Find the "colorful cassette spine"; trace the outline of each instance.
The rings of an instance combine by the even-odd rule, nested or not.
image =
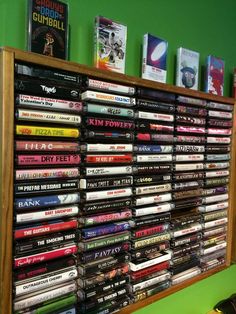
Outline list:
[[[183,153],[201,153],[205,152],[205,146],[186,145],[175,145],[175,152],[180,153],[180,152]]]
[[[229,176],[229,171],[227,170],[220,170],[216,171],[206,171],[205,174],[206,178],[216,177]]]
[[[75,152],[79,151],[80,148],[79,143],[73,142],[66,142],[46,141],[27,141],[17,140],[15,143],[15,147],[16,151],[26,151],[28,152],[35,151],[39,152],[44,151],[50,151],[71,152],[71,151]]]
[[[222,187],[218,187],[207,189],[204,190],[204,195],[219,194],[228,192],[228,187],[226,186],[220,186]]]
[[[42,196],[38,196],[30,198],[16,198],[15,201],[15,209],[18,210],[27,210],[33,208],[38,208],[54,206],[78,203],[80,200],[80,195],[77,193],[71,193],[69,194],[52,195]]]
[[[207,131],[207,133],[211,135],[211,134],[215,135],[213,134],[220,135],[230,135],[232,134],[232,130],[230,129],[220,129],[208,128]]]
[[[127,208],[127,207],[131,206],[132,203],[130,198],[124,198],[126,199],[116,200],[112,200],[112,202],[108,201],[99,202],[93,203],[87,203],[83,204],[82,210],[86,212],[87,213],[112,210],[123,209]]]
[[[134,249],[138,249],[161,242],[168,240],[170,240],[171,237],[169,233],[161,233],[163,234],[153,236],[151,237],[146,238],[137,240],[133,240],[132,243],[132,248]],[[160,260],[159,262],[166,260],[165,258],[164,260]]]
[[[207,179],[205,182],[206,187],[207,186],[211,186],[224,185],[228,183],[229,182],[229,178],[215,178],[211,179]]]
[[[175,171],[185,171],[200,170],[204,169],[204,164],[202,163],[190,163],[192,164],[188,163],[190,164],[176,164],[175,167]]]
[[[207,111],[206,109],[191,107],[179,105],[177,105],[176,108],[177,113],[191,115],[196,116],[200,116],[204,117],[207,116]]]
[[[133,161],[133,155],[131,154],[121,154],[117,155],[86,155],[84,161],[87,163],[132,163]]]
[[[20,228],[16,228],[14,231],[14,239],[24,239],[29,237],[40,236],[61,231],[65,231],[69,229],[75,229],[78,227],[78,223],[76,219],[70,219],[72,220],[64,221],[56,221],[49,223],[45,222],[41,224],[28,226]]]
[[[224,217],[228,216],[227,215],[227,210],[220,210],[215,212],[203,214],[203,220],[206,221],[214,220]]]
[[[89,140],[89,139],[104,140],[113,140],[128,141],[132,141],[134,137],[133,133],[131,132],[122,132],[96,131],[85,131],[85,138]]]
[[[170,183],[166,184],[156,185],[154,185],[138,187],[134,188],[134,191],[136,195],[140,195],[156,193],[167,192],[172,190],[172,187]]]
[[[80,155],[71,155],[67,154],[65,155],[59,154],[61,155],[17,155],[16,158],[16,164],[20,166],[31,165],[48,165],[50,164],[59,165],[66,164],[64,165],[79,164],[80,162]]]
[[[137,284],[133,284],[132,287],[132,291],[134,292],[138,292],[136,291],[142,290],[161,282],[170,279],[171,275],[169,272],[167,272],[163,274],[153,278],[140,282]]]
[[[42,262],[61,257],[71,255],[77,253],[77,246],[74,244],[69,244],[67,245],[57,249],[36,254],[17,258],[15,256],[14,261],[14,267],[16,268],[20,267],[34,264]]]
[[[193,136],[181,135],[177,135],[175,138],[176,142],[183,143],[193,143],[204,144],[206,141],[205,137],[201,136]]]
[[[206,163],[205,166],[206,169],[222,169],[227,168],[231,165],[230,164],[229,162],[216,162],[214,163]]]
[[[230,144],[231,140],[230,137],[207,137],[207,143],[210,144]]]
[[[114,235],[108,236],[102,236],[89,241],[80,241],[78,244],[78,248],[80,252],[92,250],[94,250],[102,247],[116,244],[120,242],[129,241],[131,238],[130,232],[119,232]]]
[[[177,115],[176,115],[175,119],[177,123],[185,124],[198,125],[205,125],[206,121],[206,119],[204,118],[195,117],[191,116]]]
[[[210,119],[208,120],[208,124],[209,126],[220,127],[232,127],[233,124],[231,120],[220,120],[214,119]]]
[[[105,223],[118,220],[127,219],[132,217],[132,213],[131,209],[129,209],[122,211],[118,212],[114,212],[99,214],[92,216],[79,217],[79,223],[84,226],[89,226],[97,224]]]
[[[35,96],[22,94],[18,94],[16,98],[16,104],[22,106],[32,107],[46,109],[58,109],[60,110],[81,112],[82,110],[82,102],[68,101],[69,100],[57,99],[50,98]]]
[[[171,241],[171,246],[173,247],[177,247],[181,245],[190,244],[198,242],[202,237],[201,233],[197,233],[195,234],[191,234],[187,236],[182,237],[177,239],[173,239],[173,237]]]
[[[51,127],[34,126],[24,125],[16,125],[16,135],[33,136],[40,136],[55,137],[59,137],[78,138],[80,134],[80,133],[78,129],[67,128]]]
[[[206,131],[205,128],[201,127],[195,127],[185,126],[181,126],[177,125],[176,127],[176,131],[178,132],[187,133],[205,134]]]
[[[130,97],[117,95],[99,92],[93,91],[86,91],[81,94],[81,99],[85,101],[91,101],[107,103],[116,104],[120,104],[126,106],[134,106],[136,103],[136,99]]]
[[[117,84],[115,83],[102,81],[89,78],[87,80],[87,86],[92,89],[96,89],[106,91],[108,91],[120,94],[124,94],[133,95],[135,92],[135,88],[133,87]]]
[[[26,223],[45,220],[54,219],[65,217],[70,217],[75,216],[77,215],[79,211],[78,206],[70,206],[68,207],[62,207],[53,209],[49,209],[45,211],[37,211],[29,212],[21,214],[22,213],[17,213],[16,216],[15,220],[17,224],[21,224]]]
[[[173,146],[171,145],[147,145],[139,144],[135,146],[134,149],[136,151],[139,153],[172,153],[173,151]]]
[[[217,111],[209,110],[208,112],[208,116],[211,117],[215,118],[228,119],[232,119],[232,112]]]
[[[167,202],[172,200],[172,194],[170,193],[166,193],[164,194],[156,195],[152,196],[140,197],[135,199],[134,201],[136,206],[140,206],[148,204],[158,203],[163,202]]]
[[[79,181],[77,180],[64,180],[62,181],[53,181],[41,182],[27,183],[23,183],[15,184],[14,186],[15,194],[17,195],[26,194],[45,193],[56,192],[68,190],[74,190],[78,189]]]
[[[174,117],[173,115],[157,113],[150,112],[138,111],[137,114],[137,118],[139,119],[152,120],[159,121],[172,122],[174,121]]]
[[[162,224],[150,227],[150,228],[141,229],[132,231],[132,236],[135,238],[139,238],[148,236],[163,232],[168,231],[169,229],[169,224],[167,223],[163,223],[165,224]]]
[[[175,192],[173,192],[173,198],[176,199],[181,199],[195,197],[201,196],[203,193],[203,189],[197,188],[199,189],[187,190]]]
[[[89,252],[86,252],[80,255],[80,260],[84,263],[86,263],[97,260],[98,259],[107,257],[116,255],[122,253],[129,251],[131,247],[130,242],[124,242],[122,243],[104,248]]]
[[[106,234],[115,233],[128,230],[132,227],[134,226],[134,225],[133,221],[129,220],[131,221],[125,221],[113,223],[101,226],[93,227],[84,229],[83,227],[81,230],[81,234],[84,240],[85,239],[89,239],[94,237],[101,236]]]
[[[78,168],[53,168],[49,169],[34,169],[16,170],[15,175],[16,180],[31,180],[42,179],[65,178],[69,178],[78,177],[80,173]]]
[[[77,276],[77,271],[75,267],[73,268],[69,268],[69,269],[62,272],[56,272],[46,275],[45,275],[40,279],[36,279],[29,282],[18,282],[15,286],[15,295],[16,297],[30,293],[31,293],[38,290],[44,289],[52,285],[52,282],[54,286],[55,285],[63,283],[76,278]]]
[[[202,99],[193,98],[185,96],[179,95],[177,98],[178,102],[183,103],[190,104],[194,105],[201,106],[205,107],[207,105],[207,101]]]
[[[111,187],[118,187],[132,185],[133,183],[133,177],[131,176],[125,176],[116,178],[112,178],[100,179],[102,178],[96,179],[80,179],[80,185],[79,183],[80,189],[93,189]]]
[[[172,133],[174,131],[174,127],[170,125],[164,125],[158,124],[147,122],[138,122],[137,125],[137,129],[141,131],[144,129],[145,131],[148,130],[152,132],[168,133]]]
[[[85,175],[88,176],[100,176],[109,175],[126,174],[132,174],[133,170],[131,166],[119,166],[117,167],[86,167],[85,170]]]
[[[170,154],[155,154],[151,155],[136,155],[134,159],[135,160],[139,163],[146,162],[168,162],[172,161],[172,155]]]
[[[89,113],[93,113],[103,115],[117,116],[120,117],[133,118],[134,116],[134,110],[129,108],[124,108],[109,106],[100,105],[87,103],[84,107],[85,112]]]
[[[233,106],[231,105],[229,105],[221,103],[212,102],[208,102],[207,104],[207,108],[218,109],[224,110],[227,111],[233,111]]]
[[[79,75],[71,72],[61,71],[54,69],[45,68],[33,67],[23,64],[15,64],[15,70],[17,74],[30,76],[31,77],[47,79],[50,79],[58,81],[65,83],[75,84],[78,86],[79,82],[80,84],[80,79],[81,79]]]
[[[14,279],[17,281],[29,279],[33,277],[39,276],[44,274],[62,269],[76,265],[76,262],[75,257],[69,256],[71,257],[61,258],[63,259],[58,259],[55,261],[50,261],[50,262],[37,265],[30,267],[26,267],[14,271]]]
[[[162,204],[155,206],[148,207],[136,208],[134,209],[134,213],[136,217],[148,215],[155,214],[157,214],[169,211],[173,209],[174,208],[174,204],[172,203],[162,203]]]
[[[134,174],[145,174],[160,173],[171,172],[172,170],[172,164],[164,164],[166,165],[162,165],[146,166],[134,166],[133,169]]]
[[[43,237],[31,239],[16,241],[14,242],[15,246],[14,250],[16,255],[31,253],[37,251],[37,249],[42,249],[40,248],[46,249],[51,246],[54,245],[60,245],[70,241],[76,241],[77,239],[77,232],[74,230],[63,233],[58,233],[50,235],[50,234]]]
[[[146,184],[159,183],[165,181],[170,181],[172,178],[172,174],[166,174],[162,175],[149,175],[134,177],[133,180],[135,185],[142,185]]]
[[[173,175],[173,179],[177,181],[182,180],[186,180],[199,179],[203,179],[205,177],[204,172],[184,172],[182,173],[177,174],[179,173],[177,173]]]
[[[135,217],[134,219],[135,225],[137,228],[142,227],[153,225],[163,222],[168,222],[170,219],[170,213],[161,213],[163,214],[155,215],[150,215],[142,217]]]
[[[28,121],[33,122],[31,121],[42,122],[58,123],[79,125],[81,122],[81,117],[77,115],[68,114],[52,112],[47,112],[36,110],[21,109],[17,109],[16,112],[16,119],[20,121]]]
[[[133,150],[133,144],[88,144],[88,143],[86,144],[81,146],[82,150],[92,153],[101,152],[132,152]]]
[[[134,121],[128,120],[109,119],[94,117],[90,117],[86,119],[86,126],[89,127],[93,127],[97,128],[97,127],[117,129],[127,129],[132,130],[135,128],[135,124]]]
[[[174,136],[169,134],[159,134],[141,133],[137,133],[136,135],[136,139],[140,141],[147,141],[164,142],[173,142],[174,140]]]
[[[205,239],[202,241],[202,245],[205,247],[209,246],[210,245],[220,244],[219,243],[219,242],[227,240],[226,239],[226,234],[219,234],[221,235],[217,235],[210,238]]]
[[[206,156],[206,160],[209,161],[217,161],[226,160],[230,160],[230,154],[207,154]]]
[[[123,188],[121,189],[117,189],[98,191],[88,192],[84,192],[83,196],[86,201],[91,201],[98,200],[115,198],[131,196],[132,194],[132,188]]]

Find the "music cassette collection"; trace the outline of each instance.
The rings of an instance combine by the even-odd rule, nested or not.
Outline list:
[[[130,304],[141,300],[217,266],[225,263],[226,247],[229,169],[232,120],[232,106],[163,92],[102,81],[72,73],[25,64],[15,64],[15,149],[14,214],[13,305],[14,313],[81,313],[94,314],[115,312]]]

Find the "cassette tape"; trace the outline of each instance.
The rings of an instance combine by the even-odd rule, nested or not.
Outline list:
[[[224,217],[228,216],[227,215],[227,210],[217,210],[217,211],[209,213],[206,213],[202,215],[203,219],[203,220],[207,222],[208,221],[214,220]]]
[[[138,121],[136,126],[139,131],[143,131],[141,130],[147,131],[147,130],[151,132],[166,133],[173,133],[174,131],[174,127],[170,125],[165,125],[153,123],[147,122],[142,122]]]
[[[137,163],[154,162],[171,162],[172,160],[172,155],[170,154],[153,154],[151,155],[137,155],[134,157],[134,161],[137,161]]]
[[[130,86],[122,85],[111,82],[107,82],[99,80],[96,80],[91,78],[87,78],[86,82],[86,86],[91,89],[106,91],[113,92],[119,94],[135,95],[135,88]]]
[[[187,262],[177,265],[178,266],[173,266],[171,269],[172,276],[175,276],[193,267],[197,267],[200,266],[200,262],[198,258],[191,260]]]
[[[171,236],[169,232],[163,232],[163,233],[155,235],[150,237],[150,236],[145,238],[137,239],[133,239],[132,242],[132,248],[134,249],[138,249],[142,248],[146,246],[153,245],[153,244],[162,242],[168,240],[170,240]]]
[[[142,99],[137,99],[136,103],[136,107],[139,108],[144,108],[150,110],[167,113],[174,113],[175,111],[175,106],[172,104],[162,103],[162,102],[151,100],[153,101]]]
[[[113,116],[119,117],[134,118],[134,110],[130,108],[124,108],[97,104],[88,103],[84,105],[83,109],[86,114],[91,114],[89,113],[95,114]]]
[[[226,111],[233,111],[233,106],[228,104],[219,103],[213,102],[208,102],[207,104],[207,108],[214,109],[218,109]]]
[[[207,106],[207,102],[206,100],[194,98],[180,95],[176,97],[178,102],[187,104],[194,105],[202,107],[206,107]]]
[[[189,225],[188,225],[183,228],[182,228],[175,230],[172,231],[172,237],[176,238],[182,236],[189,234],[198,232],[202,230],[202,226],[201,224],[196,222],[196,223]]]
[[[139,271],[145,268],[150,267],[154,265],[159,264],[159,263],[167,261],[171,259],[171,251],[167,251],[160,252],[158,257],[156,257],[152,259],[142,259],[140,263],[139,260],[130,262],[129,261],[130,269],[133,272]]]
[[[233,115],[232,116],[232,112],[217,111],[213,110],[208,110],[208,116],[212,118],[213,116],[213,118],[228,119],[232,119]]]
[[[208,119],[208,124],[209,126],[220,127],[232,127],[233,123],[232,124],[232,120],[224,120],[212,119]]]
[[[230,146],[216,145],[207,145],[206,148],[206,152],[209,153],[225,153],[230,152]]]
[[[218,187],[205,189],[203,194],[205,195],[209,195],[213,194],[215,195],[223,193],[228,192],[228,187],[226,186],[220,186]]]
[[[217,177],[222,177],[229,176],[229,170],[219,170],[215,171],[206,171],[205,174],[206,178]]]
[[[140,153],[172,153],[173,151],[173,145],[152,145],[136,144],[138,145],[134,146],[134,151]]]
[[[128,142],[133,141],[134,137],[134,136],[133,132],[124,132],[116,131],[118,132],[112,131],[92,131],[86,130],[84,133],[84,138],[87,140],[95,140],[106,141],[110,140],[123,141]]]
[[[207,137],[207,144],[230,144],[231,142],[231,138],[229,137]]]
[[[153,166],[145,165],[141,165],[133,166],[133,173],[137,175],[150,174],[167,173],[171,172],[173,168],[172,164],[164,164],[162,165],[151,165]]]
[[[134,188],[134,192],[136,195],[140,195],[151,194],[158,193],[167,192],[172,190],[172,187],[170,183],[166,183],[166,184],[153,185],[143,186],[136,187]]]
[[[81,150],[85,152],[95,153],[98,152],[114,152],[118,153],[123,152],[132,152],[133,150],[133,144],[94,144],[86,143],[83,145],[81,145]]]
[[[226,248],[227,244],[227,242],[225,241],[221,241],[220,243],[213,245],[209,247],[205,248],[202,249],[201,252],[202,255],[206,255],[222,249],[225,248]]]
[[[202,264],[201,265],[202,272],[204,272],[209,271],[209,270],[217,267],[221,265],[225,264],[226,260],[226,258],[222,257],[214,260],[212,260],[206,263]]]
[[[204,136],[198,136],[182,135],[178,135],[175,137],[175,141],[179,143],[192,143],[203,144],[207,141],[206,140]]]
[[[217,235],[207,238],[203,239],[202,244],[202,245],[204,248],[214,245],[221,243],[222,241],[226,241],[226,233]]]
[[[145,205],[158,203],[171,201],[172,199],[172,194],[170,193],[164,193],[166,194],[152,195],[154,196],[137,197],[134,200],[134,204],[137,206],[141,206]]]
[[[84,101],[90,101],[106,103],[113,104],[118,104],[129,107],[132,106],[134,106],[136,103],[136,99],[131,97],[124,96],[111,94],[107,93],[100,92],[87,90],[81,94],[81,99]]]
[[[88,192],[83,192],[82,194],[82,198],[86,201],[94,201],[98,200],[107,199],[117,198],[130,196],[134,193],[132,193],[132,188],[122,188],[118,189],[114,189],[98,191]]]
[[[141,141],[145,141],[162,142],[174,142],[174,135],[170,134],[162,134],[144,133],[137,133],[136,136],[136,140]]]
[[[138,119],[151,120],[159,121],[170,122],[170,123],[174,121],[174,116],[171,114],[156,113],[152,112],[140,111],[138,110],[136,114],[136,118]]]
[[[36,141],[26,140],[28,141],[22,140],[16,140],[15,143],[15,149],[16,151],[20,151],[35,152],[33,151],[41,152],[48,151],[69,152],[74,151],[72,152],[77,152],[81,149],[79,143],[75,142],[52,141]]]
[[[198,187],[202,187],[204,185],[204,181],[203,180],[199,180],[197,181],[193,181],[181,182],[173,183],[172,186],[173,190],[186,190]]]
[[[175,200],[188,198],[197,197],[201,196],[203,193],[203,189],[199,188],[195,189],[191,189],[174,192],[172,194],[174,200],[175,198]]]
[[[153,226],[140,229],[132,231],[132,237],[135,238],[140,238],[149,236],[162,233],[168,231],[170,227],[169,223],[164,223],[162,224]]]
[[[16,158],[16,165],[19,166],[36,166],[40,165],[44,166],[45,165],[47,166],[52,164],[57,165],[76,165],[80,164],[81,159],[79,154],[64,154],[66,155],[58,154],[44,154],[36,155],[17,154],[15,160]]]
[[[51,195],[43,196],[36,196],[29,198],[15,198],[14,206],[16,210],[20,211],[23,210],[36,209],[46,207],[54,206],[58,206],[68,204],[74,204],[79,202],[80,200],[80,195],[77,193],[70,193],[66,194]]]
[[[175,161],[178,162],[195,161],[203,161],[204,159],[204,155],[202,154],[196,154],[180,155],[178,154],[174,156]]]
[[[177,274],[173,276],[172,275],[171,281],[172,285],[175,285],[180,283],[184,281],[194,277],[200,274],[201,273],[201,269],[197,266],[194,267]]]
[[[179,247],[178,246],[172,251],[172,255],[174,259],[175,258],[188,255],[189,254],[193,254],[195,252],[199,252],[199,251],[201,247],[201,243],[200,242],[198,243],[186,244]]]
[[[222,169],[227,168],[231,165],[230,164],[229,162],[212,162],[210,163],[205,163],[205,168],[208,169]]]
[[[171,220],[171,225],[173,229],[184,227],[184,226],[192,224],[196,222],[201,222],[201,217],[200,213],[190,212],[187,213],[176,217],[174,215]]]
[[[175,239],[172,238],[171,241],[171,247],[175,248],[176,247],[188,244],[195,244],[195,243],[200,241],[202,237],[201,233],[197,233],[195,234],[190,234],[187,236],[183,236],[179,238]]]
[[[198,206],[202,204],[202,199],[200,198],[192,198],[188,199],[184,199],[176,200],[175,203],[175,209],[178,210],[182,210],[186,208],[196,208],[194,207]]]
[[[107,118],[89,117],[85,120],[86,127],[93,128],[101,128],[121,129],[134,130],[135,126],[135,125],[134,121],[130,120],[111,119]]]
[[[32,107],[30,108],[48,109],[53,110],[53,109],[65,111],[72,111],[77,112],[77,113],[82,111],[82,102],[71,101],[60,99],[56,99],[44,97],[28,95],[24,94],[17,94],[15,102],[17,106]]]
[[[138,271],[132,272],[130,274],[131,281],[135,282],[143,280],[146,277],[150,276],[154,274],[154,275],[158,272],[168,269],[170,265],[170,263],[169,261],[165,261],[165,262],[160,263],[146,268]]]
[[[176,132],[182,133],[186,133],[201,134],[205,134],[206,132],[205,128],[203,127],[199,127],[185,126],[177,125],[175,128]]]
[[[116,199],[111,201],[113,202],[107,201],[98,202],[92,203],[86,203],[82,204],[81,208],[84,213],[95,213],[112,210],[119,210],[126,209],[133,204],[130,198],[125,198],[123,199]]]
[[[142,185],[146,184],[161,183],[164,181],[171,181],[172,179],[172,175],[171,173],[167,173],[163,175],[155,175],[135,176],[133,177],[134,185]]]
[[[204,172],[183,172],[181,173],[176,173],[173,175],[173,179],[176,181],[181,181],[190,180],[201,179],[205,178],[205,176]]]
[[[170,287],[170,281],[168,280],[166,281],[164,281],[157,284],[148,289],[143,290],[139,292],[139,291],[133,295],[133,299],[135,303],[136,302],[143,300],[164,290]]]
[[[206,263],[214,259],[219,259],[217,258],[225,257],[226,253],[226,249],[224,247],[223,249],[216,251],[207,255],[201,256],[200,258],[200,262],[202,263]]]
[[[202,224],[204,229],[206,229],[214,227],[221,225],[227,224],[228,220],[228,219],[229,218],[226,217],[222,218],[214,220],[207,222],[205,222]]]
[[[178,153],[201,153],[205,152],[205,146],[201,145],[203,146],[193,145],[175,145],[175,152]]]
[[[188,106],[178,105],[176,107],[176,112],[179,114],[184,114],[194,116],[206,117],[207,115],[207,110],[203,108],[197,108]]]
[[[204,164],[202,163],[187,163],[182,164],[175,164],[175,171],[187,171],[200,170],[204,169]]]
[[[203,127],[206,123],[206,119],[204,118],[196,117],[192,116],[188,116],[182,115],[177,114],[175,117],[176,122],[179,123],[183,124],[198,125],[203,125]]]
[[[211,135],[226,135],[230,136],[232,134],[232,130],[230,129],[222,129],[208,128],[207,131],[208,134]]]
[[[90,164],[97,164],[109,163],[114,164],[119,163],[123,164],[124,163],[128,163],[128,164],[133,162],[133,155],[131,154],[120,154],[108,155],[102,154],[104,155],[85,155],[84,160],[85,163]]]
[[[16,135],[29,136],[49,137],[57,137],[62,138],[60,137],[71,138],[77,138],[81,135],[79,129],[75,128],[71,128],[51,127],[38,126],[28,125],[20,125],[16,124],[16,129],[15,131]]]
[[[135,222],[135,226],[136,228],[148,226],[157,224],[163,222],[168,222],[170,219],[170,213],[165,213],[161,214],[155,215],[156,214],[150,215],[139,217],[134,217],[133,220]]]
[[[227,177],[225,178],[220,178],[206,179],[205,182],[205,186],[219,186],[227,184],[229,182],[229,178]]]
[[[135,217],[150,215],[156,214],[165,213],[172,210],[175,206],[174,203],[163,203],[159,205],[146,207],[136,208],[133,209],[133,213]],[[169,215],[164,214],[163,217],[169,217]],[[161,217],[159,214],[158,217]]]
[[[137,94],[141,97],[139,98],[150,99],[157,99],[161,101],[168,102],[174,102],[176,97],[175,94],[152,89],[138,88],[137,90]]]
[[[203,232],[203,236],[206,237],[208,237],[223,233],[225,233],[227,230],[227,225],[222,225],[224,226],[214,227],[210,229],[208,229],[201,231]]]
[[[14,84],[15,88],[19,93],[22,91],[25,93],[35,94],[44,96],[48,96],[52,93],[53,97],[65,99],[79,99],[80,95],[80,91],[79,89],[74,87],[72,88],[64,86],[62,86],[57,82],[46,82],[46,83],[30,78],[26,78],[28,79],[16,79]]]
[[[111,167],[85,167],[84,172],[85,175],[88,176],[101,176],[116,175],[131,174],[133,173],[133,169],[132,166],[113,166]]]
[[[169,241],[163,241],[165,242],[158,243],[151,246],[146,247],[138,250],[135,250],[131,251],[131,253],[132,259],[137,260],[139,260],[143,258],[152,259],[159,256],[159,251],[162,251],[170,248],[170,246]],[[133,277],[136,272],[134,273],[131,273]],[[168,262],[162,262],[165,263],[170,263]],[[156,265],[160,265],[162,264],[158,264]]]
[[[227,192],[226,194],[223,194],[211,196],[203,197],[203,204],[207,204],[211,203],[220,202],[227,200],[228,200],[229,196]]]

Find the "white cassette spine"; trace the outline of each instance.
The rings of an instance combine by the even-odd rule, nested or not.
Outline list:
[[[221,203],[213,204],[214,205],[199,206],[198,209],[200,212],[209,212],[213,211],[227,208],[229,204],[228,202],[219,202]]]
[[[204,167],[203,163],[194,163],[190,164],[176,164],[175,166],[175,170],[177,171],[181,171],[196,170],[202,170]]]
[[[226,241],[223,242],[214,246],[212,246],[206,249],[203,249],[201,253],[204,255],[210,254],[211,253],[222,249],[226,247],[227,245]]]
[[[216,177],[229,176],[229,171],[227,170],[221,170],[217,171],[206,171],[205,174],[206,178]]]
[[[86,175],[89,176],[109,175],[122,174],[132,174],[132,167],[130,166],[121,166],[117,167],[92,167],[86,168]]]
[[[166,254],[162,256],[155,258],[139,264],[135,265],[134,263],[130,262],[129,263],[131,272],[132,271],[136,271],[141,270],[143,269],[157,264],[171,259],[171,251],[166,251]]]
[[[169,122],[173,122],[174,120],[174,119],[173,115],[162,114],[154,113],[139,111],[138,112],[138,117],[139,119],[156,120],[164,121]]]
[[[169,272],[168,272],[164,274],[150,279],[139,283],[137,284],[132,285],[132,289],[134,293],[135,292],[143,289],[148,288],[148,287],[161,282],[166,280],[170,279],[170,275],[171,276]]]
[[[88,152],[132,152],[133,150],[133,144],[86,144],[87,153]]]
[[[154,193],[158,193],[170,191],[172,189],[171,184],[161,184],[163,185],[146,186],[135,188],[135,193],[138,195],[149,194]]]
[[[204,155],[202,154],[194,154],[192,155],[176,155],[175,159],[177,162],[186,161],[200,161],[204,160]]]
[[[88,79],[88,87],[96,89],[100,89],[106,91],[115,92],[123,94],[127,94],[132,95],[135,93],[135,89],[132,87],[116,84],[108,82],[101,81],[92,79]]]
[[[175,206],[170,203],[165,203],[167,204],[158,205],[160,206],[155,206],[140,208],[135,209],[135,212],[136,216],[142,216],[152,214],[156,214],[166,212],[171,210],[171,209]]]
[[[208,113],[209,117],[221,118],[226,119],[232,119],[232,113],[230,112],[217,111],[209,110]]]
[[[171,154],[168,154],[164,155],[138,155],[137,154],[136,159],[138,163],[141,162],[168,162],[172,161],[172,156]]]
[[[202,228],[201,224],[196,224],[188,228],[183,229],[178,231],[174,231],[173,233],[173,237],[177,237],[181,236],[195,232],[202,230]]]
[[[144,197],[136,199],[136,205],[139,206],[149,204],[165,202],[172,200],[172,196],[171,193],[166,193],[166,194],[151,196]]]
[[[101,191],[91,192],[85,192],[85,195],[86,201],[90,201],[104,199],[116,198],[120,197],[124,197],[132,195],[132,189],[130,188],[124,188],[122,189],[118,189]]]
[[[203,198],[203,203],[207,204],[209,203],[213,203],[223,201],[228,199],[228,194],[220,194],[222,195],[217,195],[206,197]]]
[[[220,225],[226,224],[228,221],[227,217],[221,219],[219,219],[212,221],[204,223],[204,227],[205,229]]]
[[[135,98],[131,98],[129,97],[111,94],[98,92],[92,91],[86,91],[81,94],[81,99],[84,100],[89,100],[98,102],[102,102],[114,104],[120,104],[132,106],[136,104]]]

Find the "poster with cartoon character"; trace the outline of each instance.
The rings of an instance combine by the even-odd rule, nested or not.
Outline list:
[[[206,77],[206,82],[205,91],[212,94],[223,96],[224,82],[224,60],[218,58],[211,55],[210,54],[207,58]]]

